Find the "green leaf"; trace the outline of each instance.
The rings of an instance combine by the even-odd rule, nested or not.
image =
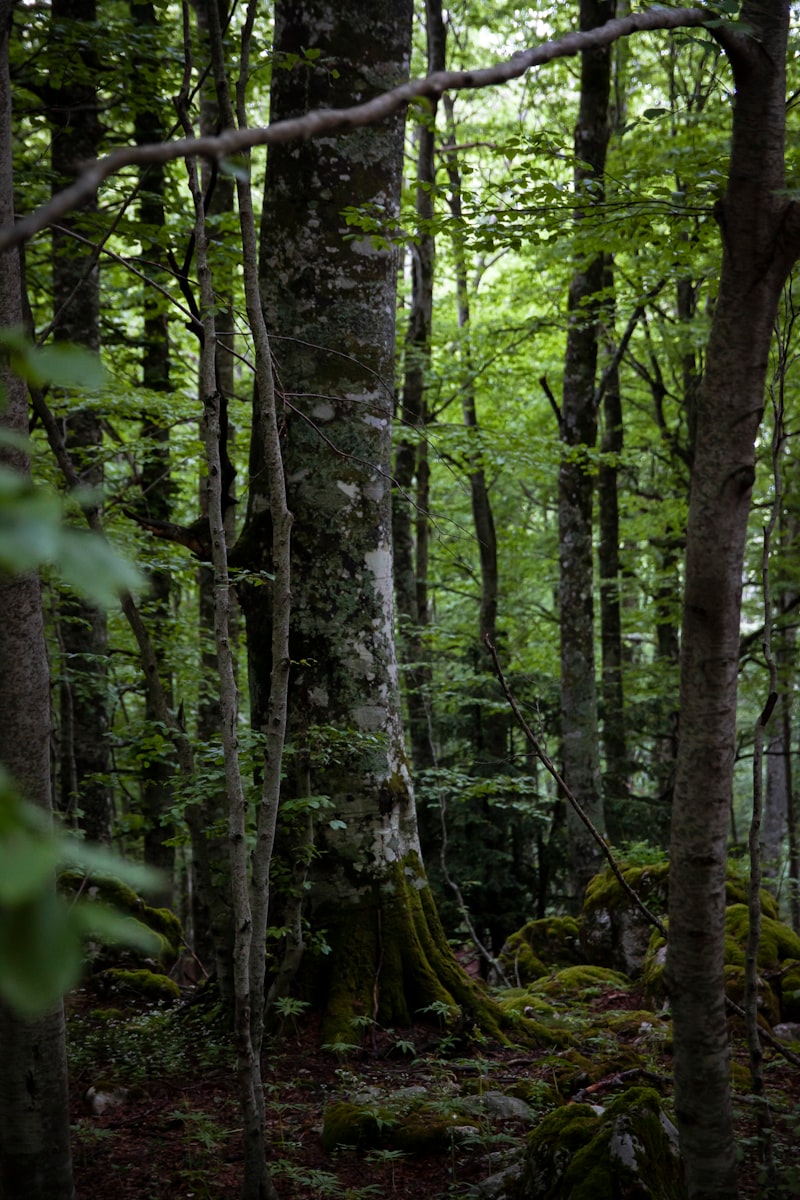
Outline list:
[[[22,905],[0,909],[0,996],[18,1012],[31,1017],[43,1014],[78,980],[82,957],[78,932],[67,907],[51,888]]]
[[[0,332],[0,343],[5,344],[11,352],[11,364],[15,372],[32,385],[39,386],[48,384],[63,388],[97,391],[105,384],[106,373],[99,356],[82,347],[68,344],[53,344],[42,347],[37,346],[15,330]]]

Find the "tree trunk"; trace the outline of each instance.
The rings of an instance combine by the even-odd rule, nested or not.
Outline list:
[[[65,596],[60,607],[60,635],[63,654],[61,693],[61,806],[67,813],[80,810],[80,825],[89,839],[111,842],[114,804],[109,785],[110,758],[108,738],[107,682],[108,640],[106,614],[75,596]],[[52,131],[51,158],[55,192],[73,180],[82,162],[90,161],[98,155],[100,139],[94,55],[85,49],[81,26],[96,22],[96,0],[53,0],[51,15],[54,39],[66,40],[75,71],[68,70],[58,87],[48,81],[47,110]],[[73,233],[93,241],[97,235],[91,221],[97,207],[95,202],[64,218],[52,233],[53,339],[99,351],[99,283],[98,254],[91,245],[76,239]],[[86,487],[103,488],[102,429],[98,415],[85,401],[77,407],[74,396],[69,411],[62,419],[67,449]]]
[[[618,367],[614,366],[607,379],[603,399],[603,434],[601,448],[603,455],[598,471],[597,483],[599,528],[598,556],[602,661],[601,677],[603,748],[605,763],[603,778],[604,805],[610,840],[617,843],[625,833],[625,811],[630,789],[624,703],[621,605],[620,601],[621,571],[619,548],[619,502],[618,491],[619,459],[623,449],[623,423],[619,373]],[[614,288],[613,263],[606,263],[606,288]],[[609,302],[609,316],[613,318],[613,304]],[[607,331],[613,342],[613,327]]]
[[[737,1195],[736,1160],[730,1101],[728,1050],[723,977],[726,852],[736,739],[736,700],[744,549],[754,473],[754,443],[764,405],[765,374],[782,285],[800,250],[800,215],[784,184],[785,76],[788,5],[778,0],[749,0],[741,10],[742,31],[724,25],[716,32],[729,54],[737,86],[727,192],[716,208],[723,241],[722,271],[707,352],[705,373],[698,397],[697,428],[688,525],[681,655],[681,717],[672,826],[667,978],[674,1021],[676,1110],[690,1198],[729,1200]]]
[[[561,731],[564,778],[594,826],[603,829],[604,819],[600,780],[597,698],[595,671],[593,583],[593,477],[588,454],[597,442],[595,383],[598,349],[598,295],[603,287],[604,255],[598,254],[576,267],[569,289],[569,317],[561,407],[561,434],[565,449],[559,472],[559,594],[561,650]],[[575,133],[575,191],[579,202],[589,206],[603,201],[603,180],[609,132],[609,106],[611,75],[611,49],[607,47],[581,52],[581,101]],[[586,883],[600,867],[600,850],[570,806],[567,813],[573,904],[579,908]],[[580,29],[592,29],[614,16],[614,0],[580,0]],[[576,228],[579,233],[581,215],[578,209]]]
[[[420,858],[411,778],[403,744],[395,657],[392,576],[390,447],[394,368],[395,252],[348,228],[341,210],[358,205],[392,228],[398,211],[403,149],[402,121],[395,118],[374,128],[269,150],[261,246],[262,292],[286,406],[284,444],[289,506],[294,515],[290,711],[290,736],[294,756],[281,803],[315,825],[315,856],[309,867],[308,921],[317,935],[323,931],[331,952],[323,958],[303,957],[306,993],[326,1009],[322,1035],[329,1043],[358,1037],[350,1022],[356,1016],[404,1025],[429,1004],[475,1006],[475,991],[452,957],[435,912]],[[405,77],[409,68],[411,4],[283,0],[276,8],[275,48],[278,55],[320,51],[318,66],[309,62],[273,76],[271,117],[274,121],[322,103],[335,106],[376,93]],[[247,553],[250,568],[269,569],[268,505],[257,407],[251,455],[248,519],[237,553]],[[268,588],[250,588],[245,600],[254,723],[264,728],[267,661]]]
[[[68,1092],[63,1007],[59,1006],[43,1018],[27,1022],[0,1005],[0,1191],[3,1200],[74,1200],[69,1139]],[[49,812],[51,807],[50,748],[50,681],[45,649],[39,578],[32,574],[21,578],[2,577],[0,590],[0,764],[10,773],[28,800]],[[8,50],[13,4],[0,0],[0,225],[13,220],[13,184],[11,118],[11,86],[8,68]],[[13,250],[0,256],[0,327],[14,329],[23,325],[19,251]],[[5,355],[0,356],[0,389],[5,405],[0,424],[20,436],[28,433],[26,386],[10,372]],[[27,474],[28,464],[25,454],[0,442],[0,465]]]
[[[160,871],[163,883],[152,902],[173,906],[175,847],[168,844],[175,830],[165,819],[173,799],[175,772],[173,761],[154,753],[142,769],[142,811],[144,818],[144,860]],[[132,64],[131,81],[136,96],[135,133],[137,144],[157,143],[166,137],[161,116],[152,91],[152,75],[158,61],[158,20],[153,3],[131,0],[130,12],[139,34],[138,48],[139,64],[144,58],[149,69],[143,84],[136,64]],[[172,519],[172,486],[168,427],[154,413],[143,420],[142,436],[146,446],[141,478],[145,516],[160,522]],[[143,295],[144,321],[144,345],[142,355],[142,385],[151,392],[166,395],[170,389],[170,352],[168,322],[162,299],[154,289],[146,285]],[[166,265],[162,239],[165,227],[165,173],[163,165],[155,164],[141,170],[139,216],[148,234],[143,256],[151,264]],[[162,677],[166,701],[172,708],[172,673],[170,660],[172,579],[169,570],[156,569],[150,572],[148,606],[157,654],[162,663]],[[147,724],[153,729],[158,715],[149,692],[145,696]]]
[[[415,207],[418,220],[416,243],[412,250],[412,280],[409,317],[405,342],[401,416],[402,430],[424,431],[421,439],[408,440],[401,435],[395,451],[393,513],[392,525],[396,598],[400,631],[398,650],[405,672],[405,693],[408,716],[407,727],[413,765],[417,772],[429,769],[436,763],[433,729],[433,682],[429,651],[423,635],[429,620],[427,565],[428,525],[428,463],[425,431],[430,419],[427,392],[430,363],[435,252],[433,188],[435,183],[435,127],[438,102],[433,101],[416,126],[417,164]],[[446,33],[439,0],[426,0],[428,74],[445,68]],[[416,479],[416,519],[412,517],[411,493]]]

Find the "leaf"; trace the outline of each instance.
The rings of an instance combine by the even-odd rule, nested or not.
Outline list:
[[[18,828],[0,838],[0,905],[13,906],[29,900],[53,880],[59,859],[59,849],[56,837],[38,836],[26,829]]]
[[[23,1015],[34,1017],[45,1013],[77,980],[80,973],[82,954],[76,924],[71,920],[68,908],[51,888],[23,905],[0,909],[0,996],[12,1007]]]
[[[36,346],[20,330],[3,330],[0,334],[0,342],[10,350],[12,369],[27,382],[36,386],[51,384],[57,387],[96,391],[102,387],[106,378],[106,373],[99,356],[82,347],[69,344],[53,344],[43,347]]]
[[[142,584],[141,576],[135,566],[124,558],[108,543],[98,536],[87,531],[62,526],[56,557],[56,564],[65,583],[96,603],[109,607],[117,603],[119,591],[130,590]]]
[[[139,892],[146,892],[159,886],[161,879],[159,872],[149,867],[120,858],[117,854],[100,846],[70,837],[64,837],[59,848],[58,864],[63,867],[83,869],[86,873],[99,878],[113,878],[125,883]]]

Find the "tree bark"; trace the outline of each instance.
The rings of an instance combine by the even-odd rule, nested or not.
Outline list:
[[[435,155],[437,101],[433,101],[416,126],[417,168],[415,207],[418,222],[416,243],[412,248],[412,279],[409,316],[405,341],[401,413],[402,429],[423,433],[411,440],[401,436],[395,451],[393,513],[392,526],[396,601],[400,629],[398,651],[403,666],[408,717],[407,727],[413,765],[417,772],[429,769],[437,763],[433,731],[433,682],[429,651],[423,634],[429,622],[428,586],[429,496],[429,473],[426,428],[430,420],[427,392],[430,364],[435,252],[433,188],[436,180]],[[441,0],[426,0],[426,28],[428,73],[445,69],[446,28],[442,17]],[[416,482],[416,516],[412,517],[411,494]]]
[[[141,804],[144,817],[144,861],[159,870],[163,883],[153,901],[170,907],[174,902],[175,847],[167,844],[175,831],[165,819],[173,799],[175,772],[173,761],[155,753],[143,767]],[[152,410],[142,421],[142,435],[146,448],[141,470],[144,515],[159,522],[172,519],[172,493],[169,428]],[[142,355],[142,385],[150,392],[167,395],[170,389],[171,368],[168,318],[160,295],[146,284],[142,297],[144,344]],[[142,169],[139,182],[139,217],[145,229],[145,259],[159,267],[166,267],[163,240],[165,225],[165,171],[162,164]],[[169,570],[158,568],[149,573],[150,592],[147,603],[159,659],[166,701],[172,708],[172,673],[170,660],[172,579]],[[161,141],[166,133],[147,72],[145,84],[132,62],[131,83],[136,99],[134,129],[138,145]],[[145,60],[150,71],[155,70],[158,60],[159,23],[153,3],[131,0],[130,13],[139,34],[138,49],[139,61]],[[148,691],[145,716],[149,729],[156,729],[158,714]]]
[[[421,864],[410,773],[403,745],[395,653],[391,548],[390,450],[395,312],[395,253],[360,232],[349,235],[341,210],[359,205],[391,232],[398,211],[403,149],[402,122],[395,117],[374,129],[270,151],[268,159],[261,247],[262,292],[286,407],[283,445],[290,508],[294,515],[292,665],[289,724],[294,755],[281,803],[314,819],[316,846],[309,872],[307,919],[317,934],[323,930],[331,951],[323,960],[304,955],[302,975],[305,991],[325,1009],[323,1036],[327,1043],[358,1038],[350,1019],[357,1016],[403,1025],[434,1000],[454,1008],[474,1004],[475,992],[446,945]],[[273,121],[321,102],[334,105],[374,94],[403,78],[409,69],[411,4],[283,0],[276,9],[275,48],[280,55],[320,51],[319,61],[274,73],[271,100]],[[251,455],[248,518],[239,546],[253,568],[269,569],[269,506],[257,407]],[[264,728],[265,630],[269,623],[268,588],[253,588],[245,600],[254,722]],[[314,816],[320,795],[329,806]]]
[[[595,385],[598,350],[598,297],[603,285],[604,255],[598,254],[578,263],[570,284],[568,326],[561,408],[561,435],[564,447],[559,473],[559,592],[561,651],[561,732],[564,778],[596,829],[604,829],[604,813],[600,782],[597,694],[595,671],[593,583],[593,477],[589,456],[598,436]],[[611,77],[611,50],[608,46],[582,51],[580,104],[575,133],[575,190],[579,201],[588,207],[603,201],[603,180],[609,133],[609,108]],[[570,806],[567,811],[573,904],[579,908],[584,888],[602,864],[599,849]],[[614,16],[614,0],[580,0],[580,26],[583,31],[603,24]],[[579,209],[575,228],[579,230],[581,218]]]
[[[80,825],[89,839],[110,843],[112,836],[113,800],[109,784],[110,760],[108,737],[107,683],[108,636],[106,614],[76,596],[64,596],[60,608],[60,634],[63,653],[60,744],[61,808],[66,812],[80,811]],[[47,88],[47,112],[52,131],[51,156],[55,192],[75,178],[82,162],[91,161],[99,153],[100,137],[96,89],[96,60],[80,38],[81,26],[96,22],[96,0],[53,0],[51,16],[54,39],[70,47],[75,69],[65,73],[57,87],[50,79]],[[91,220],[97,209],[93,201],[74,214],[69,214],[52,230],[53,334],[55,341],[81,345],[98,352],[100,297],[98,259],[94,246],[77,241],[71,234],[78,233],[91,241],[98,236]],[[101,421],[90,403],[73,400],[62,418],[66,446],[85,486],[101,490],[103,481]]]
[[[744,549],[754,472],[754,444],[764,405],[765,378],[774,322],[783,283],[800,250],[800,214],[796,203],[787,197],[784,184],[785,76],[788,5],[779,0],[748,0],[741,11],[743,33],[724,25],[716,32],[729,54],[737,86],[727,190],[717,209],[723,245],[722,270],[698,402],[697,427],[688,524],[681,655],[681,718],[672,824],[667,978],[674,1021],[676,1111],[691,1200],[729,1200],[737,1195],[736,1162],[730,1101],[728,1052],[723,973],[726,854],[736,738],[736,700]]]
[[[27,1022],[0,1004],[0,1195],[5,1200],[74,1200],[69,1137],[68,1088],[63,1009],[61,1005],[39,1020]],[[39,576],[29,575],[19,578],[0,577],[0,764],[11,774],[27,800],[51,812],[49,671],[46,658]],[[13,220],[13,184],[11,118],[11,85],[7,63],[13,4],[0,0],[0,224]],[[0,255],[0,327],[14,329],[22,326],[22,286],[19,253],[15,250]],[[0,358],[0,389],[5,405],[0,424],[20,435],[28,434],[27,387],[9,368],[4,354]],[[27,474],[28,462],[25,453],[0,443],[0,466]]]

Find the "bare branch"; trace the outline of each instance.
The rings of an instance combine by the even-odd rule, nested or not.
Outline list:
[[[701,8],[679,9],[655,8],[614,20],[590,31],[575,31],[512,56],[489,67],[466,71],[442,71],[408,82],[359,105],[343,109],[320,109],[261,128],[229,129],[217,136],[191,137],[149,145],[123,147],[88,165],[73,185],[56,194],[51,200],[17,223],[0,228],[0,252],[25,241],[95,195],[103,182],[127,167],[147,163],[162,164],[183,157],[226,158],[252,148],[310,138],[377,123],[415,100],[436,100],[446,91],[475,90],[500,85],[520,77],[532,68],[592,48],[607,45],[638,32],[696,27],[708,22],[713,14]],[[721,30],[715,21],[714,35],[720,39]]]

